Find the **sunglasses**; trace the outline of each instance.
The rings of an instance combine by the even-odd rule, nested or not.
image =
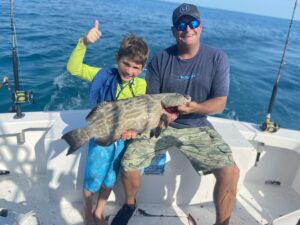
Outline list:
[[[200,21],[198,20],[192,20],[188,22],[182,21],[178,21],[180,22],[176,23],[175,28],[177,31],[185,31],[189,25],[190,29],[194,29],[198,27],[199,27],[200,23]]]

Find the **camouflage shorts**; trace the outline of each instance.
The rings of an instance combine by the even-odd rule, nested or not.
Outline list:
[[[235,164],[230,147],[224,141],[214,128],[206,126],[207,127],[202,127],[181,129],[177,129],[170,127],[163,131],[161,135],[157,138],[151,138],[151,139],[144,137],[138,138],[130,142],[129,143],[124,155],[122,162],[122,166],[125,171],[132,171],[144,168],[150,165],[152,159],[156,153],[160,153],[168,148],[175,146],[188,158],[196,171],[202,171],[205,173],[212,170]]]

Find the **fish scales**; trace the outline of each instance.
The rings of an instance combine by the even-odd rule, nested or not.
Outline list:
[[[157,136],[160,134],[161,130],[165,128],[165,123],[167,123],[166,117],[164,116],[165,110],[171,107],[175,107],[175,112],[173,108],[173,113],[179,114],[176,111],[176,107],[191,101],[190,96],[183,95],[176,93],[165,93],[163,94],[144,95],[129,99],[102,103],[98,105],[90,111],[86,118],[87,126],[83,128],[77,128],[63,135],[62,137],[70,146],[68,154],[72,153],[86,143],[89,139],[94,138],[95,142],[100,145],[105,146],[109,145],[120,139],[123,132],[130,130],[134,130],[139,134],[146,134],[151,138],[151,133]]]

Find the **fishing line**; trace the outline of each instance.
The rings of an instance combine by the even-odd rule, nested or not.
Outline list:
[[[275,100],[277,94],[278,86],[280,78],[281,72],[285,63],[285,56],[288,45],[291,29],[294,19],[294,17],[297,5],[298,5],[297,2],[299,0],[295,0],[295,2],[292,16],[290,22],[286,40],[285,43],[283,53],[281,60],[281,61],[277,75],[273,88],[271,98],[269,104],[267,115],[264,123],[262,124],[261,129],[264,131],[272,133],[277,131],[280,127],[277,123],[273,122],[271,122],[271,115],[273,108]]]

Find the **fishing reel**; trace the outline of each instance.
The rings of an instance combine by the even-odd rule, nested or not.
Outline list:
[[[16,119],[22,118],[26,115],[25,114],[21,112],[21,104],[26,103],[30,103],[34,104],[35,102],[34,98],[33,100],[33,95],[31,91],[14,91],[16,92],[12,93],[12,97],[13,103],[9,110],[9,112],[16,112],[16,115],[13,117]]]
[[[33,95],[31,91],[15,91],[15,93],[13,93],[12,97],[13,101],[15,104],[30,103],[35,103],[35,100],[33,99]]]
[[[265,122],[261,125],[261,129],[266,132],[273,133],[279,130],[280,129],[280,125],[274,122],[272,122],[271,123],[270,118],[267,117]]]
[[[11,91],[11,89],[9,81],[8,76],[4,76],[2,80],[2,83],[0,83],[0,90],[2,87],[6,87],[11,94],[12,98],[12,104],[9,109],[9,112],[17,112],[17,116],[14,118],[21,118],[25,115],[21,112],[21,110],[20,104],[26,103],[30,103],[34,104],[36,102],[33,98],[33,95],[31,91],[20,91],[18,90],[14,92]]]
[[[12,93],[12,99],[14,104],[31,103],[35,103],[35,100],[33,99],[33,95],[31,91],[19,91],[19,90]],[[2,83],[0,84],[0,88],[5,87],[11,92],[11,90],[9,82],[8,76],[4,76],[2,80]]]

